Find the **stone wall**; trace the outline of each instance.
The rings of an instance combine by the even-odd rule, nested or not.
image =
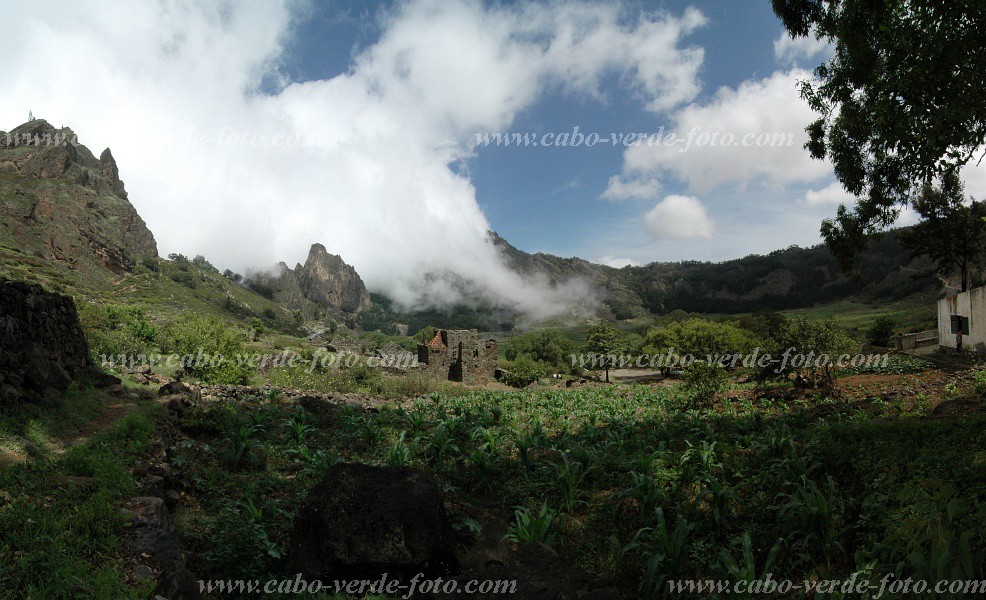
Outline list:
[[[487,383],[493,379],[497,365],[498,352],[496,340],[479,341],[477,329],[470,330],[437,330],[434,338],[426,343],[418,344],[418,369],[434,378],[475,384]]]
[[[24,401],[33,401],[62,393],[72,382],[95,374],[88,348],[78,317],[75,304],[71,297],[44,291],[40,286],[0,278],[0,404]]]

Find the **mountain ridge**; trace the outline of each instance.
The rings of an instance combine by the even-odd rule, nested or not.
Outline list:
[[[521,251],[491,230],[489,237],[504,263],[523,278],[558,286],[575,279],[586,281],[597,294],[601,305],[595,316],[606,319],[644,318],[677,310],[708,313],[736,313],[767,309],[795,309],[848,298],[891,299],[941,289],[926,259],[912,259],[892,234],[873,237],[856,278],[847,277],[824,246],[794,247],[717,263],[696,261],[662,262],[616,268],[579,258]],[[56,265],[86,284],[103,290],[131,272],[142,259],[158,259],[155,238],[130,202],[115,160],[108,147],[98,158],[77,140],[69,127],[57,129],[39,118],[0,135],[0,261]],[[331,317],[351,323],[363,322],[366,328],[392,328],[397,323],[409,323],[411,313],[461,326],[508,326],[522,317],[516,310],[485,301],[471,289],[469,306],[410,311],[396,307],[384,294],[370,294],[356,270],[318,243],[312,245],[306,262],[292,269],[280,262],[273,273],[258,272],[236,281],[306,319],[320,319],[327,308]]]

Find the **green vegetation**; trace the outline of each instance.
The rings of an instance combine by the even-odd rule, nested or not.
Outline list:
[[[650,354],[663,356],[673,350],[678,356],[689,355],[698,359],[726,355],[751,352],[757,342],[756,338],[750,333],[731,324],[711,321],[705,319],[693,318],[686,321],[676,321],[664,328],[654,328],[649,331],[644,339],[644,351]]]
[[[146,405],[79,445],[64,449],[57,441],[105,410],[105,398],[98,392],[77,387],[53,405],[42,407],[23,407],[15,411],[6,410],[0,423],[0,436],[6,447],[11,439],[20,436],[29,437],[41,447],[42,455],[24,463],[4,465],[0,471],[0,598],[147,598],[152,586],[132,587],[122,580],[121,571],[125,557],[119,540],[125,531],[120,511],[125,500],[136,492],[130,469],[147,459],[155,427],[152,404]]]
[[[91,354],[95,362],[101,363],[104,357],[146,354],[155,342],[159,333],[157,328],[150,320],[140,306],[124,306],[109,304],[102,305],[85,302],[78,307],[80,321],[85,331]]]
[[[667,578],[688,577],[742,579],[770,572],[796,578],[846,578],[854,572],[920,577],[983,578],[986,488],[981,462],[986,418],[978,414],[959,421],[925,420],[874,402],[865,410],[820,396],[766,409],[754,403],[725,404],[717,409],[695,406],[684,389],[611,386],[570,391],[443,393],[375,413],[344,407],[328,425],[288,403],[203,404],[184,416],[182,428],[199,433],[181,447],[176,463],[192,489],[194,508],[183,515],[182,530],[192,543],[200,577],[227,577],[248,573],[288,574],[283,555],[297,501],[327,465],[340,460],[415,466],[435,473],[463,512],[455,517],[463,524],[483,517],[469,507],[486,506],[509,521],[504,540],[515,543],[547,542],[568,559],[592,571],[617,577],[629,598],[663,595]],[[229,470],[229,457],[241,455],[243,427],[250,427],[251,452],[263,457]],[[830,415],[823,422],[812,415],[823,406]]]
[[[867,337],[870,344],[881,347],[887,347],[891,346],[893,337],[896,327],[896,321],[890,317],[884,316],[874,320],[867,333]]]
[[[249,364],[242,360],[244,354],[243,333],[230,328],[219,320],[188,314],[170,323],[162,329],[159,342],[162,352],[182,357],[184,372],[207,383],[244,384],[248,383],[254,374]]]
[[[835,49],[830,58],[816,69],[813,77],[800,82],[801,95],[817,114],[817,120],[806,124],[810,139],[806,146],[814,158],[829,160],[845,189],[859,201],[855,208],[840,207],[836,220],[826,220],[821,229],[826,242],[847,269],[853,268],[860,251],[865,248],[865,234],[893,225],[901,205],[907,203],[913,187],[957,171],[970,160],[975,161],[986,138],[986,119],[978,108],[986,98],[979,83],[986,78],[978,37],[984,25],[984,12],[978,3],[933,0],[914,5],[905,2],[887,5],[856,0],[772,0],[773,7],[791,36],[817,38],[832,43]]]
[[[542,366],[527,355],[521,355],[510,363],[508,368],[502,376],[501,381],[507,385],[518,388],[523,388],[534,383],[547,375]]]
[[[959,274],[961,291],[967,291],[972,282],[972,275],[980,271],[986,259],[986,203],[964,196],[964,185],[956,172],[950,172],[943,175],[941,184],[936,187],[927,181],[912,200],[913,208],[922,220],[903,235],[901,240],[914,256],[927,255],[934,263],[936,272],[943,277]]]
[[[515,362],[519,358],[524,356],[544,366],[558,371],[565,372],[570,369],[571,361],[571,356],[575,351],[576,347],[573,342],[554,329],[543,329],[538,331],[519,335],[511,338],[505,345],[504,353],[507,360]]]

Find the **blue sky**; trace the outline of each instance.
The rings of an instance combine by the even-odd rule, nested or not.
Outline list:
[[[456,282],[465,278],[498,302],[543,315],[595,301],[582,281],[556,287],[509,272],[485,233],[491,228],[524,250],[587,258],[616,266],[668,260],[720,260],[818,242],[819,223],[847,199],[826,162],[812,160],[802,148],[812,114],[795,88],[830,51],[822,41],[788,39],[766,1],[485,2],[481,0],[411,0],[381,3],[303,0],[118,2],[110,12],[92,3],[43,1],[0,4],[0,20],[13,24],[0,57],[0,128],[8,129],[24,121],[29,110],[57,125],[68,125],[96,152],[111,146],[133,203],[155,234],[162,253],[203,254],[218,265],[240,271],[303,260],[311,243],[318,241],[356,267],[368,286],[409,306],[439,305],[464,299]],[[477,144],[477,134],[563,134],[577,128],[584,134],[659,133],[677,136],[678,144],[577,147],[509,147]],[[966,189],[975,196],[986,191],[986,167],[969,173]],[[702,144],[713,135],[729,144]]]
[[[645,200],[616,203],[599,201],[612,175],[621,171],[623,147],[603,143],[590,148],[479,147],[474,157],[456,167],[475,183],[477,200],[494,230],[520,248],[532,252],[541,251],[567,256],[631,258],[634,263],[687,259],[719,260],[784,247],[793,243],[805,245],[818,242],[817,222],[799,222],[798,231],[737,245],[656,240],[641,227],[640,215],[650,208]],[[681,14],[690,7],[699,9],[708,22],[685,38],[685,43],[704,49],[704,60],[700,70],[701,89],[694,102],[708,102],[722,85],[735,89],[745,81],[769,75],[793,64],[775,56],[775,43],[784,33],[768,2],[700,1],[626,2],[620,7],[628,21],[643,12]],[[315,6],[301,18],[286,53],[288,59],[282,68],[294,80],[325,79],[347,71],[353,57],[380,37],[379,14],[394,7],[391,3],[329,2]],[[640,97],[623,85],[619,76],[611,75],[603,86],[604,98],[590,98],[554,89],[517,115],[509,131],[542,134],[546,132],[596,132],[604,137],[623,132],[656,132],[673,126],[670,118],[647,111]],[[726,188],[714,191],[707,200],[718,208],[714,213],[730,221],[762,222],[807,189],[764,189],[751,191]],[[796,62],[811,69],[825,54],[801,55]],[[687,186],[672,182],[664,187],[666,194],[688,194]],[[776,200],[777,206],[762,206]]]

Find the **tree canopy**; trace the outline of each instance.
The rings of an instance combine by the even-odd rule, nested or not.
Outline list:
[[[836,218],[823,222],[822,232],[827,244],[846,270],[852,269],[868,234],[892,225],[914,186],[941,179],[982,154],[986,133],[986,87],[986,3],[979,0],[772,0],[773,8],[793,38],[810,36],[828,40],[834,44],[834,56],[816,69],[814,80],[801,82],[801,95],[820,116],[806,128],[810,136],[806,147],[816,159],[829,159],[841,184],[858,199],[854,208],[840,207]]]
[[[967,290],[973,268],[981,266],[986,255],[986,204],[972,199],[968,204],[963,193],[963,185],[955,173],[944,176],[942,185],[935,186],[927,182],[914,197],[913,206],[923,221],[901,235],[901,243],[915,255],[926,255],[933,260],[938,274],[945,276],[956,274],[960,275],[962,292]]]

